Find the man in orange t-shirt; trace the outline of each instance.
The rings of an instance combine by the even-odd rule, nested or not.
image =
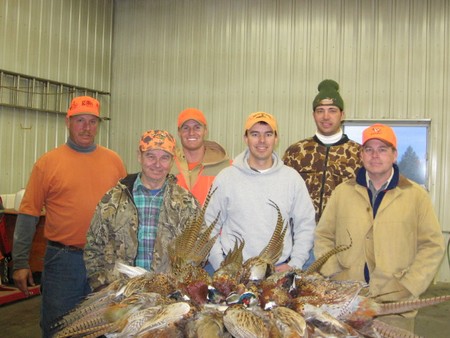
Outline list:
[[[42,299],[41,314],[41,325],[43,337],[51,337],[54,333],[52,327],[57,319],[74,308],[90,291],[83,259],[83,250],[86,240],[86,234],[97,204],[106,191],[116,184],[126,173],[123,162],[115,152],[94,143],[100,121],[98,100],[88,96],[81,96],[73,99],[66,116],[66,125],[69,131],[69,136],[66,143],[46,153],[35,163],[21,203],[15,229],[13,247],[13,278],[17,287],[28,296],[28,285],[35,285],[29,265],[29,254],[37,222],[44,206],[46,214],[46,220],[44,228],[44,236],[48,241],[44,261],[44,269],[41,280]]]

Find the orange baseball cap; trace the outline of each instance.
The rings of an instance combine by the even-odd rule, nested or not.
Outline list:
[[[363,131],[362,143],[363,145],[368,141],[372,139],[377,139],[384,142],[388,143],[396,149],[397,149],[397,139],[395,134],[392,128],[386,125],[380,124],[375,124],[370,126]]]
[[[139,144],[139,148],[142,153],[148,150],[153,150],[158,149],[163,150],[169,153],[174,156],[176,143],[175,139],[169,132],[162,130],[149,130],[142,134]]]
[[[245,128],[244,132],[245,132],[249,129],[255,124],[259,122],[264,122],[266,123],[271,127],[273,131],[277,133],[277,124],[276,120],[271,114],[263,112],[257,112],[250,114],[245,124]]]
[[[190,120],[194,120],[205,126],[207,125],[207,122],[203,112],[195,108],[187,108],[180,113],[178,117],[178,128],[182,126],[186,121]]]
[[[99,113],[100,107],[99,101],[89,96],[80,96],[73,99],[67,112],[67,117],[84,114],[88,114],[93,115],[99,117]]]

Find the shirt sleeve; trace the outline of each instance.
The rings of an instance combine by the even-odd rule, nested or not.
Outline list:
[[[35,232],[36,232],[36,226],[39,220],[39,217],[23,214],[19,214],[16,221],[15,229],[14,234],[12,254],[13,258],[13,270],[24,269],[29,269],[29,256]]]

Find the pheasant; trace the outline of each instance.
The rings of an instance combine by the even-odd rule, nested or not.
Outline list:
[[[231,334],[226,330],[223,319],[224,313],[217,309],[207,309],[196,313],[192,319],[186,323],[184,331],[187,338],[207,337],[210,338],[231,338]]]
[[[192,299],[196,305],[200,305],[206,302],[208,293],[208,285],[212,284],[211,278],[207,272],[201,267],[204,262],[216,240],[218,235],[209,238],[218,220],[219,214],[216,218],[215,221],[204,230],[204,217],[206,209],[215,190],[208,192],[204,205],[200,211],[186,226],[183,232],[170,243],[168,250],[171,263],[172,273],[178,284],[178,288]]]
[[[227,329],[232,335],[233,337],[252,338],[269,338],[269,332],[265,325],[263,320],[258,316],[247,309],[244,305],[240,304],[236,304],[229,307],[225,312],[223,319],[224,324]]]
[[[233,291],[236,290],[237,286],[240,282],[242,271],[243,256],[242,251],[246,241],[238,239],[235,243],[235,245],[233,249],[229,251],[225,258],[222,262],[218,270],[214,271],[212,284],[222,295],[227,296]]]
[[[280,257],[283,247],[283,240],[287,229],[278,206],[271,200],[271,204],[277,211],[277,223],[270,241],[260,255],[243,262],[242,251],[246,243],[239,238],[212,279],[201,266],[217,236],[210,237],[216,221],[207,228],[204,224],[204,209],[186,226],[186,230],[170,243],[171,272],[165,273],[149,272],[140,268],[116,264],[120,278],[104,288],[93,293],[57,323],[59,331],[55,337],[95,337],[104,334],[113,337],[215,337],[219,338],[244,337],[354,337],[416,337],[381,322],[379,318],[385,315],[400,313],[450,300],[450,295],[428,299],[389,303],[381,303],[363,293],[368,285],[357,281],[333,281],[317,273],[329,257],[349,248],[353,244],[338,246],[320,258],[305,271],[298,269],[274,274],[274,265]]]
[[[304,337],[306,333],[306,321],[303,316],[296,312],[286,307],[275,307],[270,311],[273,315],[276,324],[283,338],[284,337],[297,338]]]
[[[284,221],[282,217],[280,208],[271,200],[270,203],[277,211],[277,223],[273,234],[268,244],[267,245],[258,256],[250,258],[244,262],[242,272],[241,283],[247,284],[249,282],[258,282],[263,280],[274,272],[274,265],[282,255],[284,237],[287,230],[287,226],[284,226]]]

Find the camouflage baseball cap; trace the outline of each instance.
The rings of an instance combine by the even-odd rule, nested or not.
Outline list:
[[[174,137],[168,132],[163,130],[149,130],[142,134],[139,144],[140,151],[144,152],[148,150],[152,150],[157,149],[163,150],[169,153],[174,157],[175,151],[175,146],[176,142]]]

